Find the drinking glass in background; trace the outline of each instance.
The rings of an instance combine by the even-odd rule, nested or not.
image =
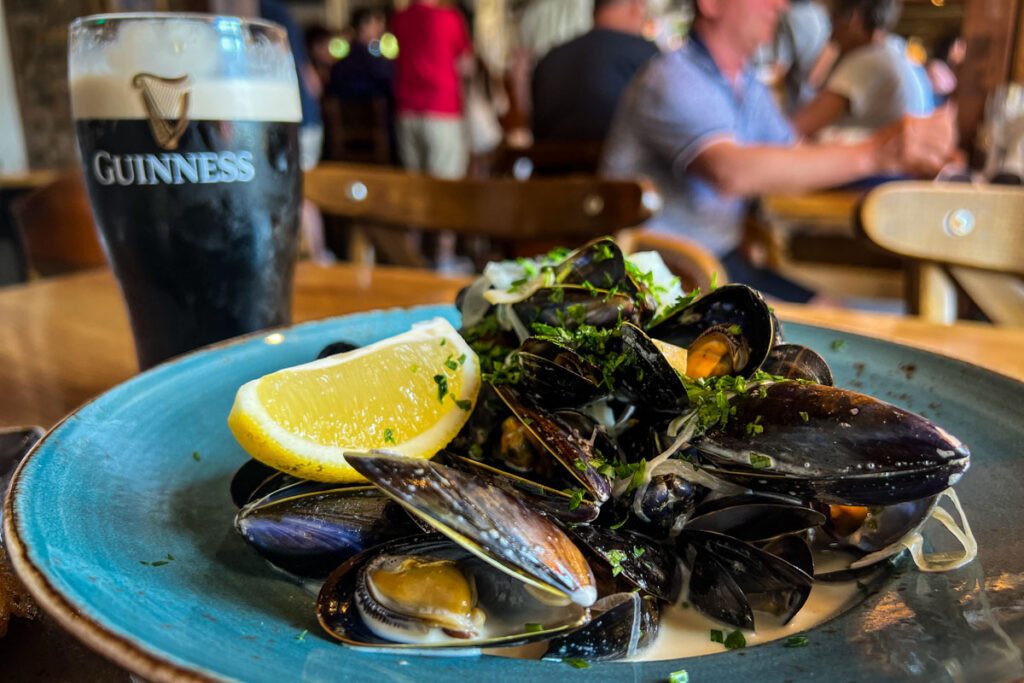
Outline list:
[[[990,94],[986,102],[984,121],[979,132],[979,144],[985,155],[985,163],[983,175],[992,182],[1004,184],[1021,184],[1024,173],[1024,88],[1019,84],[1011,83],[1000,86]]]
[[[106,254],[117,277],[128,309],[141,369],[200,346],[256,330],[289,323],[301,190],[298,137],[301,114],[297,77],[285,30],[272,22],[199,14],[113,14],[79,18],[70,25],[69,75],[73,117],[91,205]]]

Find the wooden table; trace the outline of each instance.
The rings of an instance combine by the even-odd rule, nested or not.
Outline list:
[[[136,373],[136,364],[126,313],[112,274],[107,269],[0,289],[0,419],[0,425],[35,424],[50,426],[77,406]],[[451,302],[466,279],[441,277],[429,272],[402,269],[343,266],[322,267],[303,262],[297,270],[294,305],[296,322],[376,308]],[[971,323],[942,327],[903,317],[779,304],[776,309],[784,320],[824,325],[912,345],[974,362],[1024,380],[1024,329],[1007,329]]]
[[[0,425],[37,424],[49,427],[77,406],[136,373],[135,358],[126,314],[113,276],[107,269],[0,289]],[[305,262],[298,267],[295,291],[294,318],[299,321],[377,308],[451,302],[466,279],[444,278],[424,271],[346,266],[320,267]],[[967,359],[1024,380],[1024,329],[1001,329],[970,323],[941,327],[906,318],[778,304],[776,308],[783,320],[825,325],[913,345],[941,353]],[[86,649],[47,619],[32,621],[14,619],[7,637],[0,640],[0,672],[17,680],[113,681],[129,683],[129,674]]]

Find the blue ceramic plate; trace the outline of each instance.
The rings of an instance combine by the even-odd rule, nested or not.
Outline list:
[[[90,646],[150,680],[231,679],[250,681],[344,680],[473,681],[541,679],[664,681],[670,672],[685,668],[692,683],[725,680],[768,682],[799,681],[1001,681],[1023,675],[1020,645],[1024,642],[1024,550],[1020,502],[1024,487],[1024,385],[972,366],[893,344],[819,328],[788,324],[787,337],[822,351],[834,368],[837,384],[858,389],[928,415],[968,442],[974,452],[974,466],[958,487],[981,548],[978,560],[960,571],[939,575],[899,570],[883,589],[849,612],[808,633],[807,647],[786,649],[784,641],[682,661],[638,664],[609,663],[578,671],[563,664],[500,659],[397,656],[353,651],[328,640],[315,621],[312,596],[277,575],[233,532],[228,480],[246,457],[225,425],[236,389],[251,378],[313,358],[324,344],[341,339],[364,343],[407,330],[412,322],[440,315],[455,321],[458,315],[450,306],[362,314],[298,326],[268,337],[253,336],[184,357],[132,379],[74,413],[53,430],[27,458],[16,476],[4,518],[6,539],[18,573],[47,612]]]

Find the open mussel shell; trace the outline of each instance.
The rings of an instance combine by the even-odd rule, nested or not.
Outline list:
[[[691,304],[648,330],[651,337],[687,348],[703,333],[710,328],[717,326],[736,329],[736,333],[746,341],[749,351],[746,364],[732,373],[749,376],[759,369],[769,353],[775,338],[773,318],[769,307],[760,292],[743,284],[730,284],[718,288],[699,298]]]
[[[637,326],[625,322],[620,328],[622,353],[627,354],[628,361],[621,364],[616,374],[616,388],[632,401],[654,411],[679,415],[689,404],[687,392],[679,376],[661,351],[647,334]]]
[[[600,328],[614,327],[621,321],[640,323],[643,312],[629,295],[617,292],[592,291],[582,286],[562,285],[541,288],[524,300],[512,305],[517,317],[528,330],[536,323],[573,329],[585,324]]]
[[[746,541],[762,541],[817,527],[825,523],[826,515],[809,507],[778,500],[751,495],[739,495],[715,499],[698,506],[686,523],[685,528],[690,530],[713,531]]]
[[[681,586],[681,576],[677,559],[662,546],[648,537],[626,529],[612,530],[590,525],[580,525],[570,529],[570,534],[576,538],[605,563],[613,569],[613,575],[619,577],[644,592],[670,603],[677,599]]]
[[[800,344],[776,344],[771,350],[761,369],[769,374],[795,380],[803,380],[830,386],[834,384],[833,376],[830,368],[824,358],[814,350]]]
[[[530,506],[548,516],[568,524],[588,523],[597,519],[601,509],[590,500],[574,501],[571,495],[561,490],[554,489],[513,473],[502,470],[486,463],[467,458],[451,453],[441,453],[434,461],[469,472],[489,483],[523,499]]]
[[[938,502],[939,495],[887,506],[858,507],[840,506],[824,506],[830,513],[828,522],[822,528],[828,540],[827,545],[852,553],[866,555],[890,548],[892,553],[878,555],[871,563],[854,569],[836,570],[818,576],[824,580],[841,580],[846,576],[857,576],[872,572],[878,565],[903,552],[903,547],[893,545],[908,535],[918,531],[926,524]]]
[[[732,397],[729,404],[735,411],[724,427],[716,427],[693,443],[704,461],[702,468],[717,477],[757,491],[773,492],[828,503],[855,505],[889,505],[933,496],[957,482],[969,465],[970,453],[966,446],[926,418],[866,395],[834,387],[794,382],[780,382]]]
[[[535,338],[527,338],[514,355],[521,369],[521,379],[517,386],[532,396],[539,403],[550,408],[580,407],[593,402],[607,393],[601,385],[603,379],[601,370],[581,357],[574,351],[552,342]]]
[[[766,611],[778,615],[785,624],[796,614],[806,601],[813,583],[813,575],[783,558],[740,540],[713,532],[683,529],[678,539],[681,554],[691,573],[689,584],[689,599],[694,606],[710,617],[744,629],[755,628],[753,610]]]
[[[624,592],[607,596],[597,601],[591,608],[591,621],[583,627],[552,639],[543,658],[553,660],[576,658],[588,661],[602,661],[615,660],[631,657],[642,651],[655,640],[660,629],[661,606],[655,597],[634,592]]]
[[[627,267],[625,254],[613,239],[607,237],[594,240],[570,253],[555,269],[555,281],[560,284],[573,285],[585,285],[602,290],[610,290],[616,287],[632,297],[640,304],[642,320],[646,320],[653,316],[657,303],[652,294],[640,283],[635,280]]]
[[[581,552],[558,526],[525,503],[522,498],[483,481],[474,475],[435,463],[398,456],[370,454],[346,457],[354,469],[410,511],[470,551],[503,571],[556,599],[566,599],[587,607],[598,598],[593,575]]]
[[[600,473],[595,465],[596,460],[612,462],[614,453],[602,455],[597,452],[599,425],[580,413],[559,414],[543,408],[518,389],[505,385],[493,387],[519,421],[574,480],[578,481],[595,502],[602,503],[611,496],[611,481]]]
[[[327,578],[317,599],[317,617],[324,629],[335,638],[348,645],[362,648],[413,649],[504,647],[549,639],[584,625],[590,620],[589,609],[573,603],[556,605],[540,600],[525,585],[441,534],[424,534],[395,540],[367,550],[344,563]],[[386,556],[420,558],[454,563],[466,577],[476,598],[476,606],[485,616],[475,637],[453,637],[436,628],[416,635],[417,619],[411,615],[412,609],[393,616],[386,611],[380,614],[358,607],[360,601],[374,601],[373,593],[367,594],[365,568],[377,558]],[[422,599],[446,599],[445,592],[438,586],[424,585],[420,591],[418,586],[408,588]],[[401,642],[382,636],[380,632],[394,634],[396,630],[407,629],[415,642]],[[388,623],[390,616],[399,617]]]
[[[236,515],[235,526],[244,539],[271,563],[295,575],[321,578],[355,554],[387,540],[418,532],[419,528],[402,508],[376,488],[369,486],[343,486],[319,482],[301,481],[276,490],[245,505]]]

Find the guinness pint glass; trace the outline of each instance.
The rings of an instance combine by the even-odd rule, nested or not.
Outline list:
[[[274,24],[222,16],[163,14],[121,14],[79,18],[70,27],[69,74],[73,116],[89,197],[102,241],[127,303],[140,365],[143,369],[198,346],[290,321],[290,297],[296,251],[301,182],[297,137],[301,115],[296,72],[284,29]]]

